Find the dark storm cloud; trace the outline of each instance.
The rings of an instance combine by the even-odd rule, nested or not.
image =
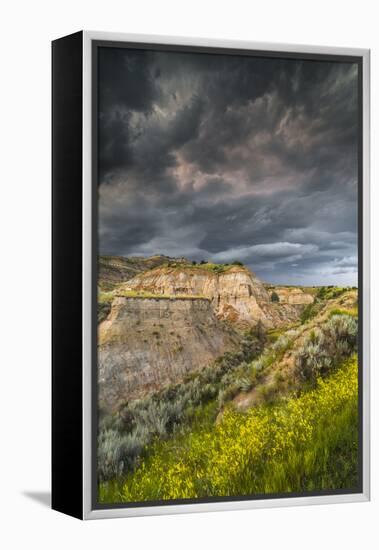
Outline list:
[[[135,50],[131,53],[126,53],[126,50],[119,48],[99,48],[99,54],[98,75],[99,89],[99,109],[102,114],[109,109],[120,108],[124,108],[139,111],[148,111],[152,102],[156,97],[158,93],[158,89],[155,81],[158,76],[158,72],[151,67],[151,53],[140,50]]]
[[[216,261],[242,260],[263,278],[284,283],[355,283],[357,248],[357,70],[353,64],[263,58],[150,52],[109,48],[101,51],[99,67],[99,209],[100,252],[105,254],[142,255],[161,253],[173,256],[185,255],[192,259],[212,258]]]
[[[132,112],[149,113],[153,102],[159,93],[156,84],[156,74],[150,70],[149,53],[137,50],[131,55],[125,55],[125,50],[112,48],[99,48],[98,76],[99,86],[99,151],[100,177],[109,172],[122,167],[129,166],[132,159],[131,143],[135,137],[130,131],[130,118]]]

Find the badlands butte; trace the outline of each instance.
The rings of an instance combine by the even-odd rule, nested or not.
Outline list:
[[[98,363],[99,403],[102,410],[112,412],[128,400],[141,397],[166,385],[179,382],[187,375],[208,365],[225,352],[237,350],[244,332],[260,323],[266,329],[286,326],[298,320],[305,307],[314,301],[313,295],[302,288],[266,285],[245,266],[237,262],[232,264],[194,263],[184,258],[170,258],[160,255],[147,258],[134,257],[130,258],[103,256],[99,258],[98,292]]]

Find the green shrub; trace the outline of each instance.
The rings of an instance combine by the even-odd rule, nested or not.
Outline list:
[[[289,349],[291,343],[291,339],[285,334],[283,334],[276,340],[272,346],[273,350],[278,353],[282,353]]]
[[[280,299],[278,294],[276,293],[278,292],[273,291],[271,294],[271,302],[280,302]]]
[[[260,386],[257,391],[259,396],[263,402],[268,403],[272,403],[277,399],[280,387],[279,383],[275,382],[269,384]]]
[[[274,378],[275,382],[279,384],[285,381],[285,377],[281,371],[277,371],[276,373],[275,371]]]
[[[305,341],[301,348],[297,351],[295,359],[296,374],[302,379],[314,383],[318,376],[327,374],[333,366],[355,351],[357,346],[357,338],[358,324],[356,319],[349,315],[334,315],[329,320],[321,329],[313,330]]]
[[[253,383],[252,380],[246,377],[244,377],[242,378],[237,380],[238,388],[239,386],[240,391],[248,393],[253,387]]]
[[[99,432],[98,441],[98,454],[97,473],[100,481],[105,481],[119,477],[130,471],[132,471],[138,458],[141,454],[145,445],[148,443],[149,439],[146,431],[139,431],[132,434],[123,435],[115,430],[105,430]]]
[[[219,406],[222,407],[229,401],[230,401],[239,393],[240,389],[238,382],[229,385],[219,391],[218,400]]]
[[[333,299],[338,297],[348,290],[349,290],[349,287],[335,287],[331,285],[327,286],[320,287],[316,295],[317,298],[321,300],[326,300]]]
[[[300,316],[300,321],[302,324],[308,321],[317,315],[321,308],[321,304],[316,301],[313,303],[311,303],[306,306],[303,310]]]
[[[332,343],[343,340],[349,344],[352,350],[356,348],[357,340],[358,322],[356,318],[350,315],[333,315],[323,328],[323,332],[325,336]]]
[[[268,338],[267,337],[267,333],[265,329],[261,320],[259,320],[255,327],[251,329],[250,334],[249,332],[250,338],[254,338],[258,340],[260,347],[261,351],[263,350],[264,344],[266,344]]]

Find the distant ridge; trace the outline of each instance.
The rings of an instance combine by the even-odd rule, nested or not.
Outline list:
[[[101,290],[106,291],[112,290],[118,284],[129,280],[142,272],[152,269],[171,261],[189,263],[185,258],[173,258],[163,255],[155,255],[148,257],[142,257],[135,256],[129,257],[101,255],[98,259],[98,285]]]

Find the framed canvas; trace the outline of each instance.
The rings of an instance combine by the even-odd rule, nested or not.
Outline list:
[[[142,36],[94,32],[79,32],[52,42],[53,150],[53,293],[52,508],[82,519],[325,503],[357,502],[369,499],[369,50]]]

